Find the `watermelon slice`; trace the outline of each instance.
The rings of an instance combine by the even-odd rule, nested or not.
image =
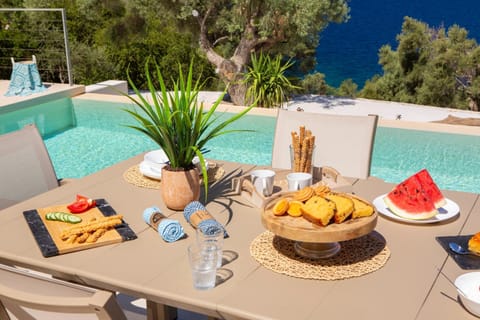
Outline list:
[[[403,218],[417,220],[429,219],[435,216],[438,212],[435,203],[430,195],[438,197],[438,194],[432,191],[433,189],[430,181],[437,188],[427,171],[428,177],[423,170],[416,174],[415,174],[399,184],[389,193],[385,196],[384,201],[390,210],[397,215]],[[439,197],[437,201],[441,201]],[[429,176],[430,180],[427,179]]]
[[[435,207],[440,208],[442,207],[447,203],[445,198],[436,184],[430,175],[427,169],[423,169],[414,175],[419,179],[423,189],[434,203]]]

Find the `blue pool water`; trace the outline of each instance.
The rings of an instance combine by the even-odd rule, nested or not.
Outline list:
[[[70,129],[62,131],[46,134],[45,142],[51,156],[58,176],[76,178],[87,175],[145,151],[156,149],[156,145],[145,136],[124,125],[134,123],[131,117],[120,109],[131,105],[78,99],[67,99],[66,104],[71,106],[73,113],[65,124]],[[372,164],[372,174],[387,181],[396,183],[423,168],[427,168],[435,180],[441,188],[480,193],[480,172],[477,165],[480,161],[480,138],[475,136],[460,135],[378,127],[376,136]],[[244,132],[228,134],[214,139],[208,147],[211,151],[207,154],[207,158],[263,165],[270,165],[275,119],[271,117],[248,115],[232,126],[232,128],[255,130],[255,132]],[[43,119],[39,126],[42,131],[48,131],[46,117],[42,116],[44,111],[38,111],[34,119]],[[20,119],[8,120],[18,127],[33,118],[22,113]],[[0,114],[0,124],[6,125],[5,115]],[[36,109],[49,109],[48,105],[41,105]],[[352,161],[356,161],[353,154]]]

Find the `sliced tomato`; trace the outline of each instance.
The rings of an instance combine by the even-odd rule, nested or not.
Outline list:
[[[76,201],[67,206],[67,207],[71,213],[80,213],[84,212],[93,207],[96,205],[95,200],[92,199],[81,195],[77,195],[76,200]]]

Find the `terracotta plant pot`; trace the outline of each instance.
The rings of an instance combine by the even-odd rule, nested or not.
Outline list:
[[[200,195],[200,180],[199,173],[196,168],[191,169],[187,171],[182,170],[178,171],[173,170],[167,166],[162,168],[161,181],[161,190],[164,203],[170,209],[178,211],[183,210],[187,204],[195,200],[198,200]]]

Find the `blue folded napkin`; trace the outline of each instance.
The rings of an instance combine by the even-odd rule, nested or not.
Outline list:
[[[187,221],[193,226],[198,229],[203,233],[208,235],[213,234],[219,230],[223,230],[224,234],[224,238],[228,238],[228,234],[223,226],[210,215],[203,204],[198,201],[193,201],[187,205],[184,209],[184,216]],[[200,217],[195,217],[200,220],[196,226],[191,220],[192,216],[197,213],[201,212]]]
[[[148,208],[144,210],[143,215],[144,221],[157,231],[164,241],[169,242],[174,242],[184,237],[185,233],[183,228],[180,223],[176,220],[167,218],[163,215],[158,207],[153,206]]]

